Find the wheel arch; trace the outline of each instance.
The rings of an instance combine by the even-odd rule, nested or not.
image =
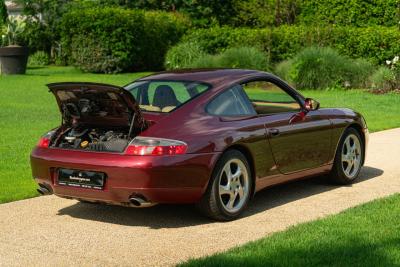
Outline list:
[[[362,165],[364,165],[366,150],[366,137],[364,132],[362,126],[357,123],[351,123],[346,129],[352,128],[356,130],[359,134],[362,140],[362,142],[364,150],[362,161]]]

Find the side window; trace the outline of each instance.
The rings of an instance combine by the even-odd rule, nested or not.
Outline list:
[[[252,115],[256,115],[256,113],[250,102],[248,100],[241,86],[237,85],[232,88],[227,90],[219,95],[210,102],[207,106],[207,112],[214,115],[227,116],[237,116]]]
[[[288,112],[292,112],[299,111],[301,107],[299,103],[290,95],[278,86],[271,82],[263,81],[254,81],[242,85],[244,90],[251,102],[258,115],[259,114],[270,114]]]

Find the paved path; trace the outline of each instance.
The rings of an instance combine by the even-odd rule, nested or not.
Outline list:
[[[380,197],[400,192],[400,128],[376,133],[371,135],[366,166],[363,170],[359,182],[351,186],[341,187],[332,186],[318,179],[292,183],[265,190],[257,195],[242,219],[227,223],[219,223],[211,222],[201,216],[190,206],[158,206],[147,209],[131,209],[118,207],[84,204],[51,196],[41,197],[0,205],[0,266],[68,266],[73,265],[78,266],[157,266],[172,265],[192,257],[198,257],[224,250],[284,229],[295,224],[316,219]]]

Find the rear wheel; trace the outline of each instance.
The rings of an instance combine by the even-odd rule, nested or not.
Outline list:
[[[334,165],[330,174],[330,178],[335,182],[341,184],[349,184],[353,182],[358,176],[360,172],[363,163],[364,155],[364,146],[362,140],[358,131],[353,128],[348,128],[343,135],[338,147],[335,158]]]
[[[247,159],[243,154],[236,150],[230,150],[224,154],[218,162],[213,172],[213,175],[207,190],[202,199],[198,204],[198,206],[205,215],[216,220],[232,220],[238,217],[247,205],[250,198],[252,183],[251,173]]]

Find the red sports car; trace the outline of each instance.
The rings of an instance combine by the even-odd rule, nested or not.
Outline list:
[[[304,97],[286,83],[272,74],[253,70],[225,69],[208,70],[187,70],[159,73],[139,79],[124,87],[93,83],[57,83],[47,85],[55,96],[62,116],[62,125],[43,136],[31,154],[31,163],[33,176],[39,185],[38,191],[43,194],[55,194],[61,197],[77,199],[83,201],[142,207],[150,206],[159,203],[196,203],[205,214],[217,220],[230,220],[239,216],[255,193],[266,187],[300,178],[323,174],[328,174],[336,183],[347,184],[353,182],[357,177],[364,162],[368,133],[366,122],[361,115],[349,109],[320,108],[317,101]]]

